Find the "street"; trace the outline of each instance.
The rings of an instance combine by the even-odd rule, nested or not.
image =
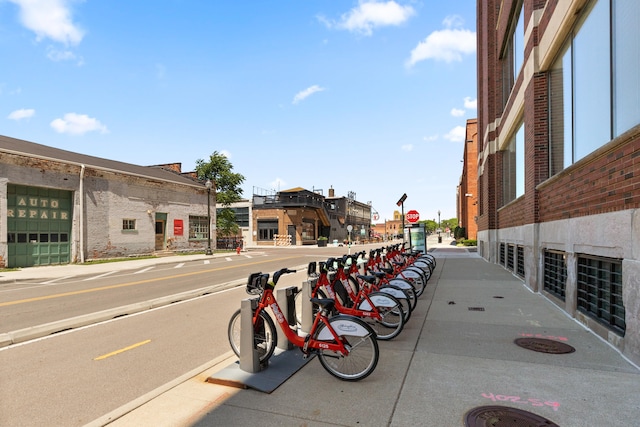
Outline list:
[[[282,281],[280,286],[299,285],[306,277],[306,265],[311,261],[319,261],[347,253],[347,247],[313,248],[268,248],[241,256],[217,257],[208,261],[171,262],[137,270],[123,270],[123,262],[108,273],[92,274],[70,277],[0,283],[1,333],[18,329],[37,330],[39,325],[72,317],[91,317],[92,313],[108,310],[117,314],[117,307],[128,307],[150,299],[166,299],[166,305],[132,314],[127,311],[108,320],[47,335],[0,349],[0,376],[3,380],[0,395],[0,423],[4,426],[47,425],[83,425],[125,404],[134,400],[230,351],[226,335],[228,319],[247,295],[243,285],[250,272],[259,271],[270,272],[283,267],[300,268],[300,272]],[[172,300],[171,296],[208,287],[200,296]],[[362,245],[352,251],[377,248],[383,245]]]

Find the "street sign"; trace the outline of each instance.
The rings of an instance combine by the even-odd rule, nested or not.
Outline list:
[[[372,216],[373,221],[377,221],[379,219],[379,215],[378,213],[374,213]]]
[[[406,217],[407,221],[411,223],[414,223],[418,221],[419,219],[419,212],[415,210],[411,210],[407,212]]]

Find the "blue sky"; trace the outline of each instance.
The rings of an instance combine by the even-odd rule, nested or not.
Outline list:
[[[250,198],[254,188],[281,190],[297,187],[327,191],[332,186],[339,197],[355,191],[357,201],[370,202],[382,221],[391,218],[398,199],[406,192],[405,210],[418,209],[421,219],[453,218],[456,214],[456,188],[461,174],[465,120],[476,117],[475,0],[378,0],[197,1],[193,0],[132,1],[62,0],[0,0],[0,134],[80,153],[142,165],[181,162],[183,171],[194,170],[196,159],[205,159],[215,151],[227,154],[236,171],[245,176],[244,197]]]

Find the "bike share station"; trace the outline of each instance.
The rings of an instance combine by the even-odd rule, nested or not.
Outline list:
[[[291,344],[283,333],[277,334],[277,346],[272,356],[263,363],[260,363],[259,354],[255,344],[253,322],[253,317],[257,308],[259,297],[242,299],[241,304],[241,324],[240,353],[239,360],[207,378],[206,382],[240,388],[249,388],[268,393],[272,392],[300,369],[313,359],[314,354],[305,358],[302,352]],[[316,279],[309,281],[304,281],[300,291],[294,286],[275,290],[277,304],[282,308],[282,314],[291,328],[297,328],[295,313],[295,297],[298,292],[303,292],[303,295],[310,295]],[[301,311],[301,325],[297,333],[306,335],[313,325],[313,308],[309,298],[302,298]]]

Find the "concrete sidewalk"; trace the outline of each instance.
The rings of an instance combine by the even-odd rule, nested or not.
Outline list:
[[[562,427],[606,426],[633,427],[640,426],[640,371],[612,347],[571,319],[543,296],[530,292],[519,279],[500,267],[488,263],[472,251],[444,243],[430,249],[437,259],[437,267],[403,332],[395,340],[379,343],[381,353],[376,371],[361,382],[343,382],[329,375],[314,359],[270,394],[206,383],[207,378],[235,361],[231,354],[186,375],[163,388],[95,421],[92,425],[129,426],[260,426],[431,426],[435,427],[532,425],[514,421],[537,415]],[[524,348],[513,342],[525,337],[539,350],[554,351],[547,353]],[[575,352],[559,354],[565,344]]]

